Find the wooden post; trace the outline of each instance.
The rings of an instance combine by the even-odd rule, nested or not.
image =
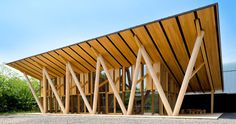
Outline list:
[[[214,112],[214,90],[212,90],[211,93],[211,114],[215,113]]]
[[[63,113],[65,113],[65,109],[63,104],[54,86],[50,77],[47,72],[45,68],[43,68],[43,72],[47,79],[49,83],[49,85],[50,85],[53,92],[56,98]]]
[[[194,46],[191,56],[190,60],[189,61],[187,69],[184,77],[180,91],[178,96],[174,110],[173,115],[176,116],[178,115],[184,98],[184,96],[186,92],[189,82],[191,76],[193,71],[193,68],[195,64],[197,57],[201,44],[203,40],[202,40],[204,35],[204,31],[201,31],[200,35],[198,36],[197,36]]]
[[[77,96],[78,100],[77,98],[78,104],[78,113],[82,112],[81,111],[80,107],[81,108],[80,98],[80,94],[78,94]]]
[[[96,51],[92,46],[91,48],[96,56],[97,56],[97,61],[101,61],[100,62],[103,68],[108,79],[109,83],[111,87],[118,102],[118,104],[119,104],[123,114],[125,115],[127,113],[126,111],[126,107],[125,109],[124,103],[123,103],[118,91],[113,80],[112,79],[111,75],[110,75],[107,67],[105,63],[105,61],[101,55],[100,55],[98,51]]]
[[[65,79],[66,77],[65,81],[66,79],[65,84],[66,82],[65,87],[65,93],[66,91],[65,98],[65,113],[63,114],[68,114],[69,113],[70,103],[70,84],[69,77],[70,75],[69,70],[67,64],[66,66],[66,75]]]
[[[108,85],[106,85],[107,89],[106,87],[105,98],[105,113],[108,114],[109,112],[109,102],[108,97],[109,99],[108,91],[109,87],[108,89]]]
[[[141,95],[141,113],[144,114],[144,67],[145,66],[141,65],[141,77],[143,77],[143,81],[142,79],[140,87]]]
[[[122,99],[121,99],[117,89],[109,73],[106,65],[104,60],[102,56],[99,56],[97,60],[100,61],[103,68],[105,72],[108,79],[109,83],[110,84],[116,98],[119,104],[123,114],[125,115],[127,113],[123,102],[122,103]]]
[[[125,102],[125,89],[126,91],[125,87],[126,88],[125,84],[126,86],[126,70],[124,66],[122,69],[122,101]]]
[[[73,80],[74,80],[77,87],[79,91],[86,106],[90,114],[91,112],[92,114],[92,109],[83,91],[77,78],[70,64],[71,63],[67,63],[68,68],[72,76]]]
[[[95,114],[97,109],[98,96],[99,90],[99,85],[100,71],[100,61],[97,61],[96,66],[96,75],[95,80],[94,91],[93,106],[93,112],[91,113]]]
[[[128,106],[127,115],[131,115],[132,113],[133,106],[134,102],[135,93],[136,89],[136,85],[138,77],[139,72],[141,65],[140,67],[141,63],[141,50],[139,50],[138,53],[136,63],[135,69],[132,77],[133,77],[131,90],[130,95],[129,102]]]
[[[27,83],[32,93],[32,94],[34,97],[36,101],[41,112],[41,113],[45,113],[44,112],[43,108],[36,94],[31,82],[26,74],[24,72],[24,75],[28,83]]]
[[[43,80],[43,101],[44,113],[47,113],[47,83],[46,78],[43,71],[42,70]]]
[[[120,72],[120,67],[119,69],[115,69],[114,71],[114,75],[113,80],[115,83],[116,87],[118,91],[119,94],[120,92],[120,77],[121,79],[120,75],[121,77]],[[114,95],[113,96],[113,102],[114,100],[113,104],[114,108],[113,106],[114,110],[114,113],[116,113],[117,107],[116,108],[117,104],[116,105],[117,101]],[[122,101],[123,103],[123,100]]]
[[[167,112],[167,113],[169,116],[172,115],[172,110],[168,101],[164,92],[160,83],[154,70],[152,64],[151,60],[148,54],[145,49],[142,45],[137,36],[135,34],[134,38],[135,36],[135,40],[137,44],[141,50],[142,55],[145,62],[149,71],[150,75],[151,76],[158,91],[161,99]]]
[[[49,103],[50,113],[52,113],[52,106],[53,108],[52,101],[52,95],[53,97],[51,90],[50,92],[49,99]]]

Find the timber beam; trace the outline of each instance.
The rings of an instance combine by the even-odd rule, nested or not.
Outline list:
[[[111,76],[108,70],[105,60],[99,52],[92,47],[91,48],[94,53],[96,57],[97,55],[97,62],[96,77],[95,81],[94,94],[94,100],[96,101],[92,101],[95,103],[93,107],[94,107],[93,111],[95,114],[96,110],[97,96],[99,88],[97,87],[99,87],[97,79],[99,75],[98,73],[100,73],[100,66],[102,66],[108,79],[109,84],[111,87],[114,93],[114,95],[118,103],[119,104],[123,114],[126,115],[127,113],[125,106],[123,102],[115,85],[114,81],[113,81]]]
[[[28,83],[27,83],[32,93],[32,94],[34,97],[39,108],[41,112],[41,113],[45,113],[45,111],[44,111],[42,106],[39,100],[33,87],[31,82],[26,74],[27,73],[23,73]]]
[[[167,112],[167,113],[169,116],[172,115],[172,110],[165,94],[162,87],[160,82],[154,70],[150,56],[149,56],[144,47],[141,43],[138,37],[135,34],[134,38],[138,47],[139,47],[138,55],[137,56],[136,65],[134,73],[132,85],[130,98],[129,101],[128,111],[127,114],[131,114],[133,106],[133,104],[135,93],[136,85],[138,76],[138,72],[140,69],[141,62],[141,58],[142,56],[144,60],[146,64],[146,65],[151,77],[152,78],[157,89],[161,99]]]
[[[70,63],[68,62],[66,66],[71,74],[72,75],[72,79],[73,79],[80,93],[80,95],[81,95],[86,107],[87,107],[87,108],[90,114],[91,112],[92,114],[92,109],[86,97],[85,92],[84,94],[82,87],[81,89],[80,82],[78,80],[78,78],[77,78],[75,73]]]
[[[184,77],[177,99],[174,109],[173,116],[177,116],[179,113],[184,97],[185,94],[191,77],[193,72],[193,69],[195,65],[198,54],[203,40],[204,35],[204,31],[201,30],[198,22],[197,24],[196,22],[197,26],[196,24],[197,32],[197,36],[194,46],[190,59],[188,64],[187,69],[185,73]]]
[[[47,79],[50,86],[53,92],[60,107],[63,113],[65,113],[65,108],[63,104],[61,99],[60,98],[54,85],[46,69],[47,68],[43,68],[43,78],[47,77],[45,78]],[[46,87],[45,86],[47,85],[44,85],[45,89]],[[45,82],[44,84],[46,84]],[[45,97],[44,99],[46,99]],[[44,107],[46,107],[45,105]],[[45,81],[46,83],[46,80]]]

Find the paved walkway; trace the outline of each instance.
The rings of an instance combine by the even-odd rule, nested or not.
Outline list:
[[[48,114],[44,115],[38,114],[26,114],[6,115],[1,115],[0,118],[0,124],[125,124],[123,123],[130,124],[157,124],[155,123],[162,124],[190,124],[188,123],[195,124],[203,124],[207,123],[208,124],[235,124],[236,122],[236,113],[224,113],[220,118],[216,119],[188,119],[172,118],[149,116],[128,116],[130,117],[124,116],[114,116],[92,115],[94,116],[88,115],[76,115],[72,114],[68,115],[62,115]]]

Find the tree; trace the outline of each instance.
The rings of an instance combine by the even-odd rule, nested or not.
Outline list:
[[[33,97],[29,88],[28,88],[26,80],[18,73],[3,65],[0,65],[0,108],[0,112],[20,111],[25,111],[38,110],[37,105]],[[35,89],[38,89],[38,82],[36,79],[32,78],[30,78]]]

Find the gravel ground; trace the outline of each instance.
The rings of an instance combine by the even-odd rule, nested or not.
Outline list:
[[[128,116],[110,116],[94,115],[72,115],[74,114],[66,115],[62,115],[48,114],[44,115],[40,114],[26,114],[6,115],[1,115],[0,118],[0,124],[124,124],[122,123],[131,124],[152,124],[156,123],[161,124],[190,124],[188,123],[195,124],[205,124],[203,123],[212,124],[235,124],[236,122],[236,113],[224,113],[220,118],[216,119],[182,119],[166,118],[151,116],[153,117],[132,116],[126,117]]]

